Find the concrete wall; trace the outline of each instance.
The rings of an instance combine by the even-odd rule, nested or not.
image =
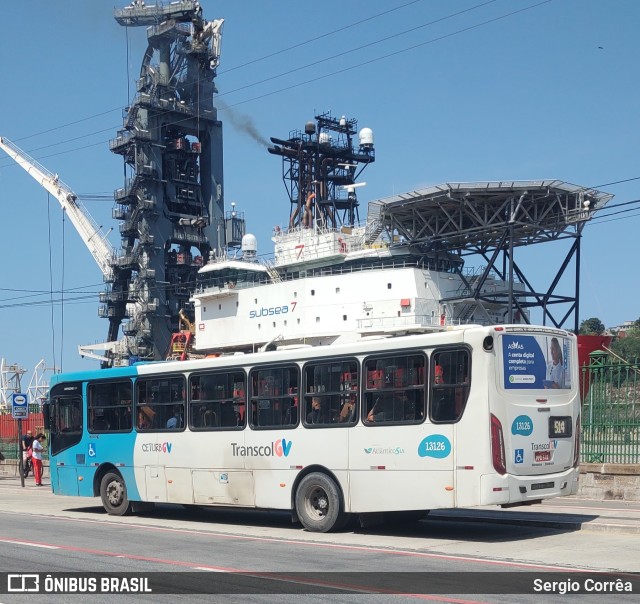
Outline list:
[[[17,460],[13,459],[8,459],[0,462],[0,477],[19,477],[19,464]],[[43,461],[43,477],[48,476],[49,474],[49,459]],[[33,480],[33,474],[31,471],[27,480]]]
[[[582,463],[580,467],[580,473],[579,490],[577,496],[588,499],[603,500],[640,501],[640,465],[634,464],[606,464]]]

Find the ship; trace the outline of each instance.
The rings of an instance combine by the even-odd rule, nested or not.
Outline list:
[[[273,138],[269,152],[282,157],[283,175],[290,206],[288,223],[273,228],[274,256],[260,256],[256,236],[244,234],[240,248],[215,255],[198,272],[192,302],[194,320],[189,322],[192,355],[203,356],[302,346],[321,346],[361,339],[439,331],[467,324],[530,324],[533,308],[541,311],[543,324],[578,331],[580,237],[585,224],[613,197],[608,193],[555,180],[460,183],[447,183],[369,202],[366,218],[360,222],[357,192],[363,184],[356,179],[375,159],[373,131],[369,128],[357,129],[357,120],[322,113],[285,139]],[[569,248],[548,288],[536,292],[516,256],[517,248],[569,238]],[[558,291],[558,283],[572,261],[577,265],[573,292]],[[188,349],[181,338],[172,358],[186,358]],[[467,255],[484,260],[481,267],[466,267]]]

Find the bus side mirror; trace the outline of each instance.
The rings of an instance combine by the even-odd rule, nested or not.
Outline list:
[[[49,402],[45,402],[42,406],[42,410],[43,416],[44,427],[46,430],[50,430],[50,404]]]

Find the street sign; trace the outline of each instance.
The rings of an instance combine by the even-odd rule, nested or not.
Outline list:
[[[21,393],[12,393],[12,417],[16,419],[24,419],[28,418],[29,411],[28,406],[28,398],[27,394]]]

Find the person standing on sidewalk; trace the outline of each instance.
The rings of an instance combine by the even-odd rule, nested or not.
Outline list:
[[[32,445],[32,459],[35,482],[36,486],[42,486],[42,474],[43,468],[42,455],[44,448],[42,443],[45,439],[45,434],[39,433],[35,438]]]
[[[25,478],[27,477],[30,469],[31,463],[31,451],[34,438],[31,430],[27,430],[26,434],[22,437],[21,441],[23,464],[23,474]]]

